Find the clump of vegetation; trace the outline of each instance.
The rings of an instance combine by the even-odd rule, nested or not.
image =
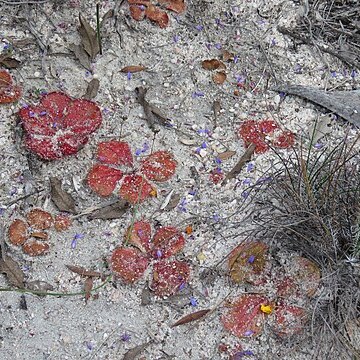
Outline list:
[[[321,285],[311,304],[312,310],[311,333],[315,349],[314,358],[358,358],[360,354],[359,343],[356,339],[359,327],[360,293],[359,282],[360,266],[360,155],[358,149],[359,137],[354,141],[346,137],[333,148],[325,146],[321,149],[302,143],[291,155],[277,154],[285,170],[273,173],[269,182],[261,184],[266,188],[255,196],[260,211],[253,237],[259,239],[276,239],[276,243],[272,246],[273,250],[295,252],[315,263],[321,271]]]

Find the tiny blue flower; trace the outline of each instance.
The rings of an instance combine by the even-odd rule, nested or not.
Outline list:
[[[253,255],[251,255],[248,260],[248,263],[252,264],[255,260],[255,256]]]
[[[192,297],[190,297],[190,302],[191,306],[196,307],[198,304],[198,302],[196,298]]]

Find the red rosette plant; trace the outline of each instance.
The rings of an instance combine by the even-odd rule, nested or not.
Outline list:
[[[276,148],[286,149],[294,145],[295,139],[295,134],[290,131],[280,129],[279,125],[275,121],[271,120],[263,120],[259,121],[251,120],[247,120],[240,125],[239,132],[239,136],[244,142],[246,148],[250,146],[251,144],[255,144],[255,153],[265,153],[272,146]]]
[[[11,103],[16,101],[20,98],[21,94],[21,90],[19,86],[15,85],[11,76],[9,72],[5,70],[1,69],[0,70],[0,104],[4,104]]]
[[[110,260],[111,269],[115,275],[120,278],[126,283],[133,283],[140,279],[150,264],[152,260],[154,261],[152,282],[150,286],[156,295],[161,296],[170,296],[177,292],[188,281],[190,274],[190,268],[188,264],[182,261],[174,260],[168,260],[181,251],[185,244],[185,238],[179,230],[171,226],[159,227],[152,238],[151,233],[151,226],[149,222],[145,221],[137,221],[127,229],[124,238],[124,245],[115,249],[112,254]]]
[[[128,0],[130,12],[131,17],[135,20],[140,21],[147,18],[157,24],[160,28],[164,28],[168,26],[169,22],[169,16],[161,7],[165,8],[167,10],[172,11],[176,13],[181,13],[185,11],[185,0],[159,0],[153,3],[151,0]]]
[[[99,195],[105,197],[111,195],[115,189],[116,185],[120,183],[119,195],[131,204],[139,203],[152,196],[156,196],[156,188],[148,181],[164,182],[170,179],[174,174],[176,169],[177,163],[172,154],[166,151],[157,151],[147,156],[140,162],[140,166],[134,168],[133,158],[130,147],[126,142],[114,140],[99,143],[98,146],[96,157],[100,164],[95,164],[90,170],[87,176],[87,182],[90,188]],[[131,167],[133,171],[129,172],[125,172],[119,169],[120,166]]]
[[[25,131],[25,145],[28,150],[36,154],[41,158],[47,160],[53,160],[77,153],[89,140],[89,136],[100,127],[102,121],[102,117],[100,109],[94,102],[84,99],[73,99],[61,92],[53,92],[47,94],[42,97],[38,105],[31,105],[23,107],[18,113],[23,127]]]
[[[238,245],[230,254],[228,260],[229,275],[235,283],[249,283],[255,286],[264,285],[267,276],[267,281],[271,282],[276,292],[274,298],[270,299],[259,291],[259,293],[244,294],[228,303],[227,309],[221,318],[224,328],[237,337],[249,337],[256,336],[262,333],[265,322],[269,324],[274,332],[281,337],[288,337],[299,333],[303,331],[309,319],[309,312],[300,305],[307,303],[308,299],[314,295],[319,286],[321,277],[320,271],[317,265],[308,259],[301,257],[295,257],[291,259],[288,274],[285,270],[275,276],[273,271],[265,274],[266,269],[268,245],[260,242],[250,241]]]

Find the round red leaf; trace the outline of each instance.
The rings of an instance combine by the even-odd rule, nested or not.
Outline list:
[[[136,221],[133,225],[129,226],[126,232],[124,238],[126,244],[128,242],[134,245],[138,248],[143,252],[150,252],[152,247],[151,238],[151,226],[149,222],[145,221]]]
[[[228,310],[221,318],[224,328],[237,337],[244,337],[257,336],[262,332],[264,319],[264,315],[261,309],[261,305],[268,304],[269,302],[266,297],[256,294],[248,294],[241,296],[230,304]]]
[[[36,154],[40,157],[45,160],[52,160],[59,159],[63,156],[59,148],[55,145],[53,139],[46,137],[39,137],[35,135],[28,134],[25,138],[25,145],[28,150]]]
[[[156,151],[145,158],[142,163],[141,172],[150,180],[161,182],[167,181],[169,179],[174,175],[176,169],[177,163],[172,154],[166,151]]]
[[[268,134],[272,134],[279,126],[275,123],[275,121],[269,119],[267,120],[263,120],[259,122],[258,123],[258,128],[260,133],[264,136]]]
[[[92,167],[87,176],[87,182],[90,188],[94,191],[101,196],[109,196],[113,192],[118,181],[122,178],[123,174],[121,170],[111,168],[105,165],[97,164]]]
[[[74,154],[78,152],[88,141],[88,137],[86,136],[74,136],[73,134],[67,133],[54,139],[57,143],[57,145],[59,149],[59,153],[61,153],[61,157]]]
[[[21,95],[21,88],[13,84],[13,81],[11,76],[10,73],[5,70],[1,69],[0,72],[0,104],[10,103],[15,101],[19,99]]]
[[[27,213],[26,218],[28,222],[29,225],[34,229],[38,230],[42,230],[50,228],[53,224],[53,219],[52,215],[48,212],[41,209],[36,208]]]
[[[279,135],[277,136],[273,142],[273,144],[275,147],[285,149],[290,147],[294,145],[295,141],[295,134],[290,131],[284,131]]]
[[[98,106],[93,102],[89,100],[83,99],[77,99],[72,101],[69,105],[67,110],[68,112],[63,122],[64,123],[64,127],[70,129],[74,134],[83,135],[88,135],[92,133],[100,127],[102,121],[102,117],[101,112]]]
[[[300,333],[303,330],[308,318],[306,311],[302,308],[295,306],[281,305],[276,308],[275,315],[275,325],[274,329],[277,334],[282,337],[292,336],[292,335]]]
[[[239,134],[241,138],[244,142],[244,144],[246,148],[250,146],[251,144],[255,144],[255,152],[258,153],[262,153],[266,152],[269,148],[268,144],[265,142],[265,138],[263,134],[260,132],[258,123],[253,120],[249,120],[240,125]]]
[[[156,258],[167,258],[177,253],[184,247],[185,243],[185,239],[182,235],[180,231],[174,227],[169,226],[167,227],[160,227],[156,232],[154,236],[153,243],[154,250],[153,251],[153,256]]]
[[[224,173],[221,169],[217,168],[216,168],[212,170],[210,174],[210,179],[214,184],[218,184],[218,183],[222,182],[225,177]]]
[[[54,123],[53,117],[48,114],[44,108],[40,109],[32,106],[26,106],[19,110],[18,114],[21,119],[22,124],[25,130],[28,134],[47,135],[52,135],[56,133],[56,127],[59,124]]]
[[[114,250],[111,257],[110,262],[111,268],[115,275],[119,277],[123,280],[128,283],[132,283],[140,279],[143,274],[147,268],[149,261],[147,257],[140,252],[140,250],[133,248],[127,248],[121,247]]]
[[[128,143],[120,141],[112,140],[113,141],[102,142],[98,144],[97,154],[97,158],[100,162],[108,164],[122,165],[131,166],[133,165],[133,160],[130,147]]]
[[[68,106],[73,100],[69,96],[64,93],[60,92],[52,92],[43,96],[40,101],[40,104],[36,107],[38,112],[45,111],[48,116],[52,118],[55,123],[57,123],[61,128],[63,124],[63,120],[67,113]]]
[[[41,241],[33,240],[29,240],[23,244],[22,247],[23,252],[31,256],[37,256],[45,254],[49,249],[49,245],[48,244]]]
[[[123,182],[120,188],[119,194],[123,198],[130,203],[135,204],[143,201],[149,197],[156,195],[156,191],[148,182],[144,177],[135,174],[131,174],[124,177]]]
[[[155,294],[159,296],[169,296],[175,294],[188,280],[190,276],[190,268],[188,264],[184,262],[178,261],[166,262],[168,261],[161,260],[154,265],[153,273],[153,277],[151,287]]]
[[[67,230],[72,224],[72,221],[69,215],[62,214],[58,214],[55,218],[54,225],[55,229],[59,232]]]
[[[18,246],[24,244],[27,239],[29,236],[27,232],[28,225],[27,227],[27,225],[23,220],[17,219],[13,221],[9,227],[8,232],[9,239],[11,243]]]

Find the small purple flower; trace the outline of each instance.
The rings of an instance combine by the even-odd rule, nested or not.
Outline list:
[[[144,5],[140,5],[138,6],[140,10],[144,11],[146,8]]]
[[[195,307],[198,306],[198,302],[196,298],[192,297],[190,297],[190,302],[191,306]]]
[[[250,172],[254,170],[255,166],[253,162],[249,162],[247,165],[247,170],[246,168],[247,172]]]
[[[91,76],[91,72],[88,70],[86,70],[85,73],[85,77],[87,77]]]
[[[249,195],[249,192],[247,191],[243,191],[241,194],[241,195],[243,199],[247,199]]]
[[[77,244],[77,240],[74,238],[71,243],[71,248],[74,249],[76,248]]]
[[[205,46],[206,46],[208,50],[210,50],[212,45],[210,43],[206,43]]]
[[[251,179],[249,178],[245,178],[243,181],[243,185],[250,185],[251,183]]]
[[[42,111],[38,114],[41,116],[43,116],[47,114],[47,111],[43,110],[45,111]]]
[[[197,133],[201,135],[202,134],[208,135],[210,134],[210,130],[206,128],[204,129],[199,129],[198,128]]]
[[[131,338],[131,335],[125,332],[125,333],[121,335],[120,339],[124,342],[128,342]]]
[[[127,79],[130,80],[131,80],[132,76],[132,73],[129,71],[127,74]]]
[[[183,198],[178,205],[178,210],[182,212],[187,212],[186,205],[187,203],[186,198]]]
[[[237,55],[235,55],[233,61],[235,64],[238,62],[239,58]]]
[[[254,353],[250,350],[244,350],[246,351],[241,351],[234,354],[233,357],[234,360],[240,360],[244,358],[244,356],[254,356]]]
[[[286,97],[286,93],[284,92],[279,92],[279,95],[281,99],[284,99]]]
[[[90,341],[86,341],[88,342],[85,342],[85,344],[88,350],[91,351],[93,350],[93,345]]]
[[[271,46],[275,46],[276,45],[276,41],[274,37],[271,41]]]
[[[174,35],[173,38],[174,43],[177,43],[179,41],[180,37],[178,35]]]
[[[0,208],[0,216],[2,216],[5,212],[5,208]]]
[[[219,43],[218,43],[214,45],[216,49],[220,50],[222,47],[223,46]]]
[[[197,25],[195,26],[196,30],[201,31],[204,29],[203,25]]]
[[[31,118],[35,117],[35,113],[33,111],[29,111],[29,115]]]
[[[139,156],[141,153],[141,149],[136,149],[135,154],[137,156]]]
[[[244,336],[250,336],[254,334],[254,331],[250,330],[246,330],[248,331],[245,331]]]
[[[162,253],[161,250],[158,249],[156,252],[156,254],[157,258],[161,258],[162,257]]]
[[[336,71],[331,71],[330,73],[333,78],[336,78],[337,76],[337,75]]]
[[[351,72],[350,76],[352,76],[350,77],[354,79],[357,75],[357,73],[355,69],[354,68]]]
[[[213,220],[216,222],[220,221],[221,218],[219,214],[215,213],[213,216]]]
[[[84,234],[78,233],[77,232],[74,236],[74,239],[80,239],[84,238]]]
[[[222,161],[220,158],[216,157],[215,158],[215,163],[219,165],[223,162]]]
[[[242,75],[237,75],[236,78],[236,82],[239,84],[243,84],[245,82],[246,78],[246,76]]]
[[[203,143],[199,146],[203,149],[207,148],[207,146],[206,142],[201,142]]]
[[[203,97],[204,97],[204,93],[200,91],[195,91],[194,93],[193,91],[192,98]]]
[[[325,145],[321,143],[317,143],[313,145],[315,146],[314,147],[317,149],[320,149]]]
[[[252,264],[252,262],[253,264],[255,260],[255,256],[253,255],[251,255],[248,260],[248,263]]]

